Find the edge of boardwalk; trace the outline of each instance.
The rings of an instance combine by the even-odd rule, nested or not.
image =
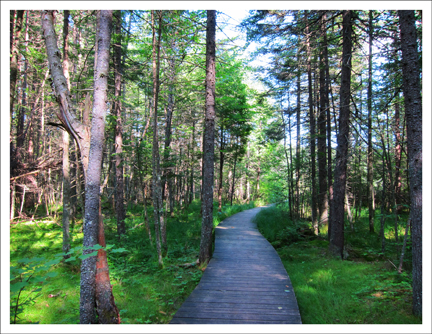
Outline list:
[[[279,256],[271,244],[259,232],[253,219],[259,211],[270,206],[264,206],[243,211],[227,218],[216,227],[215,236],[215,249],[212,257],[198,285],[177,311],[170,323],[175,324],[302,324],[297,302],[291,282]]]

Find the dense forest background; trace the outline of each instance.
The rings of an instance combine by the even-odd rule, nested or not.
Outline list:
[[[188,264],[192,267],[199,249],[199,264],[209,259],[202,253],[204,234],[201,230],[201,217],[206,216],[204,181],[209,125],[213,126],[214,142],[214,183],[211,196],[211,225],[229,215],[234,207],[241,209],[271,203],[285,203],[285,219],[304,223],[302,235],[310,234],[328,241],[329,252],[345,260],[357,252],[347,244],[347,238],[367,231],[379,244],[378,253],[392,263],[396,271],[409,273],[414,298],[413,313],[421,316],[422,252],[422,177],[421,96],[419,114],[413,118],[407,110],[407,73],[417,73],[419,95],[423,78],[424,36],[422,11],[410,11],[412,17],[406,18],[415,29],[409,44],[416,45],[412,69],[405,73],[400,12],[389,10],[340,11],[336,10],[253,10],[237,27],[246,37],[246,44],[237,43],[229,34],[228,15],[220,11],[216,15],[214,110],[213,119],[208,114],[209,25],[208,12],[199,10],[115,10],[106,26],[99,10],[10,10],[10,27],[9,152],[10,156],[9,199],[10,242],[12,282],[21,283],[12,294],[26,290],[25,271],[18,272],[30,257],[15,238],[27,223],[39,225],[53,223],[58,225],[60,260],[83,274],[86,261],[103,255],[97,244],[107,249],[105,240],[86,244],[85,222],[90,197],[95,198],[93,205],[113,250],[109,259],[111,276],[120,277],[119,266],[141,239],[150,245],[145,250],[136,248],[139,260],[155,263],[153,270],[170,267],[178,242],[168,233],[177,233],[194,240]],[[89,192],[93,169],[89,167],[97,145],[99,149],[96,195]],[[257,45],[252,57],[267,59],[254,67],[244,55],[249,45]],[[182,221],[197,219],[198,235],[176,226]],[[92,147],[94,125],[98,121],[100,143]],[[408,152],[420,152],[420,164],[412,165]],[[101,114],[97,114],[97,100],[106,102]],[[96,99],[99,91],[106,91],[106,98]],[[417,167],[417,182],[409,173]],[[120,314],[116,306],[111,304],[112,313]],[[134,241],[132,235],[139,230],[141,234]],[[85,306],[81,300],[81,318]],[[17,300],[14,312],[19,315]],[[57,77],[54,67],[61,69]],[[106,79],[98,86],[98,78]]]

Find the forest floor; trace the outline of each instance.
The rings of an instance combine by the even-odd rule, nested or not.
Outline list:
[[[289,219],[286,209],[280,206],[262,210],[257,216],[257,225],[262,234],[270,241],[277,251],[291,279],[297,299],[303,324],[422,324],[422,319],[412,315],[411,253],[405,254],[404,271],[399,275],[393,264],[398,264],[397,244],[391,238],[391,233],[386,228],[386,252],[381,254],[381,242],[377,234],[370,234],[367,230],[367,212],[363,222],[359,221],[353,232],[346,231],[346,245],[348,256],[344,261],[333,257],[328,251],[328,241],[324,234],[318,237],[314,236],[307,220],[293,222]]]
[[[119,241],[116,231],[116,220],[107,207],[103,206],[104,221],[107,247],[112,247],[108,252],[110,277],[116,304],[120,312],[122,324],[168,324],[176,311],[197,285],[204,271],[195,264],[198,257],[201,231],[200,202],[192,202],[187,209],[178,212],[172,217],[168,218],[167,227],[168,254],[164,259],[164,267],[159,269],[154,238],[154,227],[152,223],[152,207],[147,208],[152,238],[151,243],[144,222],[144,209],[140,206],[133,206],[128,209],[126,221],[127,234]],[[62,239],[61,214],[54,217],[45,217],[37,220],[38,224],[10,224],[10,241],[11,289],[10,305],[11,309],[11,323],[24,324],[79,324],[80,267],[82,247],[82,219],[77,219],[71,230],[72,240],[71,258],[67,261],[56,262],[62,255]],[[243,205],[224,206],[220,213],[214,208],[214,224],[216,225],[224,219],[238,212],[254,207],[254,202]],[[60,207],[56,212],[62,212]]]

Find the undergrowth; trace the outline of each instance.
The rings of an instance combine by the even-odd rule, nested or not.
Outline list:
[[[386,228],[386,248],[384,253],[381,252],[381,242],[378,236],[368,232],[367,214],[357,222],[354,232],[346,226],[346,247],[348,255],[347,260],[341,260],[333,257],[328,251],[328,241],[325,235],[315,236],[311,235],[310,221],[291,221],[285,207],[275,206],[260,211],[256,218],[259,230],[272,244],[279,254],[292,282],[298,303],[303,324],[421,324],[423,320],[412,315],[412,292],[410,248],[408,247],[402,274],[398,274],[393,265],[397,258],[400,244],[392,240],[391,223]]]
[[[103,213],[106,238],[106,242],[111,248],[108,252],[108,258],[110,277],[116,304],[123,324],[164,324],[169,323],[176,311],[198,283],[202,275],[202,270],[195,264],[198,257],[201,231],[200,202],[194,201],[188,208],[177,212],[167,220],[167,237],[168,251],[164,261],[164,269],[158,266],[152,217],[153,207],[147,207],[150,229],[154,240],[150,242],[144,222],[144,209],[140,206],[131,206],[127,213],[126,224],[127,234],[118,240],[114,215],[105,209]],[[80,268],[81,259],[77,256],[68,262],[60,261],[58,256],[62,251],[61,217],[48,223],[39,222],[31,225],[19,224],[11,225],[10,233],[11,295],[11,324],[15,319],[14,315],[17,310],[16,324],[79,324]],[[224,206],[219,214],[215,203],[214,222],[215,226],[231,215],[254,207],[254,202],[243,205]],[[82,220],[76,220],[71,233],[73,240],[71,246],[78,252],[82,243]],[[27,285],[19,281],[31,277]],[[20,301],[21,307],[16,306],[17,296]]]

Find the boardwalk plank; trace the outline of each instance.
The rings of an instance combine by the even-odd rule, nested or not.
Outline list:
[[[233,215],[225,220],[216,228],[215,245],[215,252],[204,273],[199,284],[182,305],[172,319],[171,324],[301,324],[301,319],[291,282],[277,253],[268,241],[260,234],[252,220],[261,208],[256,208]]]

